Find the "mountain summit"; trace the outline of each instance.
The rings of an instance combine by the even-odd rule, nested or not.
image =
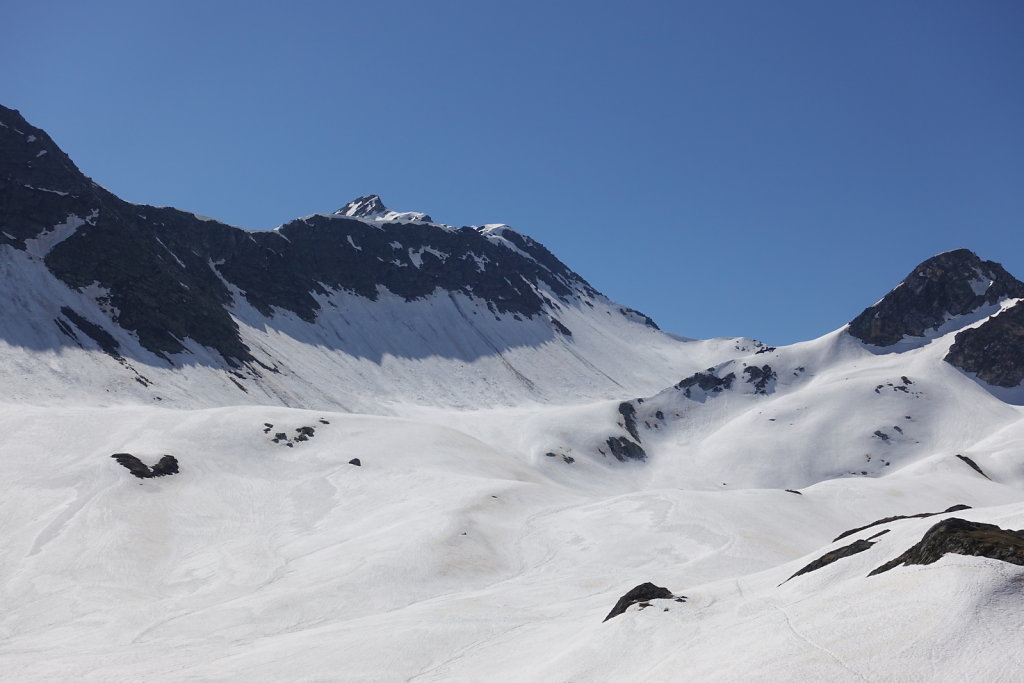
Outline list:
[[[353,200],[334,212],[334,215],[359,218],[376,221],[387,222],[421,222],[432,223],[433,219],[428,214],[420,212],[395,212],[385,206],[379,195],[372,194],[359,197]]]
[[[967,249],[958,249],[940,254],[921,263],[901,283],[878,302],[866,309],[849,323],[849,333],[864,342],[879,347],[889,347],[908,337],[924,337],[929,330],[934,330],[951,319],[973,313],[986,306],[993,306],[1006,299],[1024,297],[1024,284],[1012,276],[998,263],[983,260]]]

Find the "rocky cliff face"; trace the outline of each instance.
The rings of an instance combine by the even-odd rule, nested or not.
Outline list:
[[[969,328],[957,334],[945,360],[959,369],[975,374],[979,379],[996,386],[1011,387],[1019,386],[1024,379],[1024,303],[1018,303],[975,328]]]
[[[376,195],[361,197],[332,214],[310,215],[268,232],[250,232],[179,210],[126,203],[86,178],[44,132],[28,124],[17,111],[0,107],[0,243],[42,259],[49,271],[72,288],[94,291],[113,323],[136,335],[144,348],[166,359],[184,350],[186,337],[217,351],[230,366],[253,360],[230,311],[239,296],[268,318],[286,312],[313,323],[321,310],[318,295],[343,290],[374,300],[385,290],[411,301],[439,292],[458,293],[485,303],[491,313],[545,320],[555,334],[565,334],[556,316],[559,306],[598,293],[540,244],[506,226],[452,227],[433,223],[425,213],[390,211]],[[637,313],[623,309],[623,316],[636,317]]]
[[[850,322],[848,330],[851,335],[871,345],[882,347],[891,346],[905,337],[923,337],[928,331],[938,327],[953,317],[970,314],[987,305],[993,305],[1007,298],[1024,297],[1024,285],[997,263],[983,260],[967,249],[960,249],[941,254],[925,261],[912,271],[902,282],[879,302],[868,308]]]

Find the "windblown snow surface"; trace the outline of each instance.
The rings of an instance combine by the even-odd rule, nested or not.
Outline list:
[[[1023,681],[1024,567],[979,557],[948,555],[930,566],[903,566],[870,578],[868,572],[901,554],[938,520],[953,516],[1024,530],[1024,425],[1020,408],[942,361],[954,332],[882,355],[839,331],[817,340],[773,350],[745,340],[682,341],[636,324],[600,327],[587,321],[616,315],[565,311],[574,341],[529,338],[531,329],[489,317],[480,339],[526,335],[500,353],[468,349],[461,359],[395,348],[393,354],[339,354],[302,325],[265,328],[248,309],[235,311],[248,345],[269,347],[290,366],[260,382],[241,377],[247,394],[202,365],[171,368],[135,364],[153,386],[132,381],[119,361],[90,348],[43,351],[12,343],[3,350],[6,403],[0,406],[0,679],[21,681]],[[428,337],[451,330],[444,315],[475,315],[461,301],[382,302],[377,308],[344,302],[349,323],[382,331],[417,312]],[[636,427],[648,460],[620,462],[602,450],[607,437],[626,433],[619,404],[639,397]],[[648,580],[687,599],[655,601],[601,622],[621,594]],[[172,453],[182,469],[174,476],[138,480],[109,456],[129,452],[149,465]],[[706,367],[739,377],[731,389],[687,396],[674,384]],[[868,550],[787,581],[797,571],[826,552],[885,531]],[[886,517],[941,511],[960,503],[971,510],[889,522],[833,543],[839,533]],[[756,392],[742,369],[767,364],[776,376]],[[72,295],[48,281],[31,283],[52,306]],[[12,306],[43,306],[14,296]],[[431,347],[431,338],[398,343]]]

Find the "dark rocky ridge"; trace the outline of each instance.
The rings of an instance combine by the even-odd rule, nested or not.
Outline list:
[[[870,577],[890,570],[900,565],[923,565],[932,564],[948,553],[986,557],[1024,566],[1024,530],[1006,530],[994,525],[954,518],[950,518],[937,523],[926,532],[920,541],[898,557],[869,572]]]
[[[835,538],[832,542],[835,542],[866,529],[900,520],[918,518],[922,518],[969,509],[970,506],[960,504],[949,507],[945,511],[929,513],[922,513],[911,515],[898,515],[880,519],[866,525],[845,531]]]
[[[829,565],[839,560],[870,549],[875,544],[867,540],[858,540],[851,544],[831,551],[823,555],[802,568],[787,579],[785,583],[794,578],[817,570]]]
[[[994,386],[1013,387],[1020,385],[1024,378],[1024,301],[994,316],[976,328],[967,329],[957,334],[954,342],[944,360],[963,371],[973,373],[980,379]]]
[[[17,111],[0,106],[0,243],[25,251],[28,241],[73,217],[90,220],[46,253],[44,263],[54,275],[76,290],[96,283],[108,292],[106,304],[113,322],[136,335],[143,347],[162,358],[184,351],[186,338],[218,351],[230,366],[254,361],[229,310],[237,287],[250,305],[272,320],[276,309],[291,312],[306,322],[314,322],[321,308],[315,296],[342,289],[375,301],[381,287],[409,301],[439,292],[458,293],[483,301],[492,312],[530,318],[542,315],[554,334],[560,333],[550,313],[564,303],[599,294],[539,243],[510,229],[450,228],[430,223],[425,213],[409,222],[372,221],[335,214],[319,214],[292,221],[272,232],[251,232],[178,210],[126,203],[86,178],[44,132],[28,124]],[[355,214],[371,216],[388,210],[373,194],[347,205]],[[625,308],[622,315],[650,319]]]
[[[969,314],[986,305],[993,305],[1006,298],[1024,297],[1024,285],[997,263],[982,260],[968,249],[959,249],[938,255],[920,264],[895,288],[876,304],[866,309],[849,323],[848,333],[864,342],[881,347],[891,346],[906,336],[920,337],[945,322],[948,317]],[[976,293],[976,288],[986,287],[982,293]]]

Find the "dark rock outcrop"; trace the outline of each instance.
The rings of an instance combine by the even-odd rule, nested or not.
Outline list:
[[[641,440],[637,429],[636,414],[636,409],[631,402],[621,402],[618,407],[618,411],[623,419],[623,425],[627,432],[638,442]]]
[[[948,553],[986,557],[1024,566],[1024,530],[1006,530],[994,525],[954,518],[949,518],[934,525],[926,532],[921,541],[893,560],[882,565],[868,574],[872,576],[888,571],[900,565],[923,565],[932,564]]]
[[[166,476],[175,474],[179,472],[178,460],[174,456],[168,455],[163,455],[156,465],[150,467],[146,465],[134,455],[127,453],[118,453],[111,456],[120,464],[129,470],[134,477],[141,478],[148,478]]]
[[[776,379],[777,375],[770,365],[766,364],[760,367],[756,366],[749,366],[744,368],[743,372],[746,377],[746,382],[753,385],[755,394],[766,394],[770,382]]]
[[[625,437],[619,436],[607,438],[606,444],[615,458],[621,462],[632,461],[645,461],[647,457],[646,451],[638,444]]]
[[[691,390],[696,387],[706,392],[717,393],[730,388],[735,380],[735,374],[731,372],[723,377],[716,376],[714,368],[709,368],[705,371],[695,373],[676,384],[675,388],[684,392],[687,397],[691,397]]]
[[[348,460],[348,464],[355,466],[361,466],[361,460],[358,458],[354,458],[349,461]]]
[[[882,347],[891,346],[906,336],[921,337],[928,331],[944,323],[948,317],[968,314],[985,305],[993,305],[1006,298],[1024,297],[1024,285],[997,263],[982,260],[968,249],[959,249],[938,255],[922,263],[879,302],[868,308],[850,322],[848,330],[851,335],[869,344]]]
[[[833,563],[840,559],[851,556],[870,549],[875,543],[865,540],[858,540],[851,544],[831,551],[823,555],[810,563],[789,577],[786,581],[821,568]]]
[[[835,542],[866,529],[904,519],[922,518],[969,509],[970,506],[959,504],[940,512],[922,513],[911,515],[900,515],[884,518],[863,526],[843,532],[832,541]]]
[[[991,385],[1003,387],[1016,387],[1024,380],[1024,302],[1020,302],[986,321],[978,327],[966,329],[956,335],[955,340],[944,360],[963,371],[971,373]]]
[[[955,456],[964,462],[982,476],[986,478],[991,480],[990,478],[972,458],[965,456],[961,454],[958,454]]]
[[[71,322],[83,333],[95,342],[100,349],[109,355],[115,357],[119,357],[120,346],[116,339],[100,326],[86,319],[70,308],[66,306],[62,306],[60,310],[63,316]]]
[[[625,612],[628,607],[634,604],[655,599],[673,599],[675,596],[666,588],[657,586],[650,582],[646,582],[635,587],[629,591],[618,600],[613,608],[608,614],[603,621],[607,621]]]

